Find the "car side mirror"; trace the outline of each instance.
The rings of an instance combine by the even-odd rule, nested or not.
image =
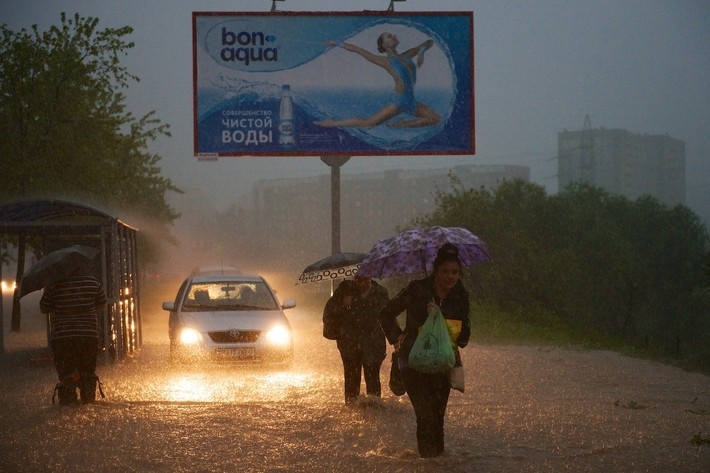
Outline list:
[[[287,299],[283,301],[282,306],[281,304],[282,309],[288,309],[296,307],[296,301],[293,299]]]
[[[175,310],[175,306],[174,302],[163,302],[162,305],[162,309],[168,311],[173,311]]]

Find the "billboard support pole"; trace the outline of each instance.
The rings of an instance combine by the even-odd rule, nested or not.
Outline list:
[[[348,156],[321,156],[321,160],[331,168],[331,217],[332,239],[332,255],[341,251],[340,246],[340,167],[346,163],[351,158]],[[334,290],[334,283],[331,279],[331,288],[330,292],[332,297]]]
[[[346,163],[351,158],[348,156],[321,156],[321,160],[331,168],[331,216],[332,238],[332,253],[340,252],[340,167]]]

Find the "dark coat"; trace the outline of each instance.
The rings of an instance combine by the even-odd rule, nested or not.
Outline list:
[[[386,304],[378,314],[378,318],[389,342],[394,345],[401,334],[405,334],[399,352],[400,359],[408,360],[409,354],[416,338],[420,327],[424,324],[427,317],[426,305],[432,300],[433,288],[433,275],[426,278],[413,281]],[[470,339],[469,296],[467,291],[459,280],[447,298],[437,302],[445,319],[461,321],[461,331],[456,342],[458,347],[465,347]],[[396,317],[406,309],[406,323],[403,332]]]
[[[341,283],[326,304],[323,317],[324,328],[329,325],[337,335],[337,348],[344,353],[351,353],[362,350],[364,363],[382,362],[386,355],[386,339],[377,318],[379,310],[389,301],[387,290],[374,281],[370,282],[372,286],[369,293],[364,297],[359,293],[352,280],[346,280]],[[352,295],[352,302],[349,308],[344,306],[343,299],[346,294]]]

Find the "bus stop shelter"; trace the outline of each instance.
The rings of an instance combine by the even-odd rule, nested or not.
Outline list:
[[[107,307],[100,316],[100,344],[102,361],[111,362],[125,359],[142,345],[137,248],[137,229],[102,211],[76,202],[46,199],[42,200],[22,200],[0,204],[0,248],[16,247],[17,251],[17,261],[16,288],[12,298],[11,331],[20,331],[21,309],[20,290],[22,275],[25,271],[25,258],[29,249],[37,259],[49,252],[76,244],[91,246],[99,250],[100,276],[108,301]],[[4,352],[4,331],[3,296],[0,290],[0,354]],[[0,264],[0,277],[2,277],[2,264]]]

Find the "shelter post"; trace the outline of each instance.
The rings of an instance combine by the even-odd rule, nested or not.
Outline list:
[[[13,294],[12,303],[11,326],[11,332],[19,332],[21,328],[21,313],[20,290],[24,272],[26,245],[25,233],[21,232],[18,235],[18,253],[16,275],[16,286]]]
[[[0,355],[3,355],[5,353],[4,344],[4,297],[2,287],[0,287]],[[2,268],[3,264],[2,260],[2,256],[0,253],[0,281],[2,281],[2,272],[3,274]]]

